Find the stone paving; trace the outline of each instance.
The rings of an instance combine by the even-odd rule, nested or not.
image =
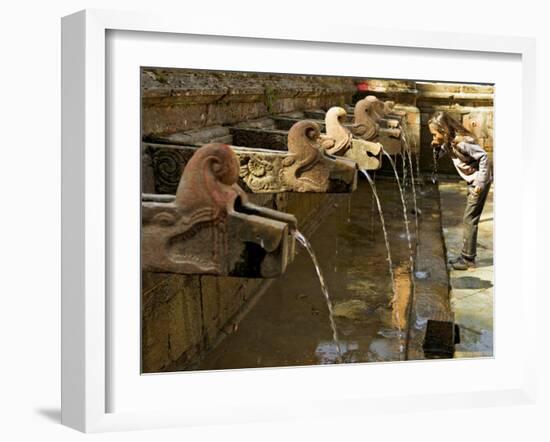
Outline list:
[[[451,304],[455,317],[455,321],[460,327],[461,343],[456,346],[455,358],[492,357],[493,353],[493,201],[493,188],[491,188],[479,224],[476,268],[465,271],[454,270],[449,263],[451,290]],[[466,200],[466,186],[465,182],[447,181],[440,181],[439,186],[441,202],[443,232],[446,246],[448,259],[456,257],[460,252],[462,244],[462,218]]]

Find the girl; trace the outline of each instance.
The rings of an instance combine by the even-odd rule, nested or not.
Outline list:
[[[492,180],[488,156],[485,150],[477,144],[473,135],[458,122],[445,112],[439,111],[433,114],[428,122],[430,131],[433,137],[431,144],[434,149],[434,157],[437,161],[443,154],[449,154],[458,173],[468,183],[468,193],[466,207],[463,220],[464,226],[462,251],[459,257],[450,261],[455,270],[466,270],[475,266],[478,226],[480,218]]]

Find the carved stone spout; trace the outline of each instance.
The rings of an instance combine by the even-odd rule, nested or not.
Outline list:
[[[370,95],[364,98],[363,100],[369,104],[368,112],[370,116],[382,126],[388,128],[399,128],[402,118],[407,115],[405,112],[394,109],[395,103],[391,101],[382,102],[378,97]]]
[[[371,114],[372,103],[364,99],[357,102],[354,109],[354,123],[352,131],[354,135],[368,141],[373,140],[378,136],[379,126],[375,121],[376,120]]]
[[[319,125],[314,122],[306,120],[298,121],[289,118],[290,130],[262,129],[239,127],[231,128],[235,142],[242,145],[232,147],[240,157],[241,169],[241,179],[244,186],[254,192],[296,192],[347,193],[355,190],[357,183],[357,166],[353,161],[325,154]],[[263,148],[269,139],[270,150]]]
[[[288,134],[288,154],[283,161],[283,167],[279,173],[282,183],[300,192],[328,192],[331,179],[341,181],[342,174],[348,175],[346,171],[351,166],[356,170],[356,166],[337,158],[326,156],[321,146],[322,142],[320,128],[315,122],[305,120],[295,123],[291,128]],[[354,172],[354,187],[356,186],[356,172]]]
[[[256,277],[269,278],[282,274],[294,251],[294,240],[289,231],[296,226],[296,218],[292,215],[250,204],[245,193],[237,184],[240,171],[238,158],[229,146],[222,144],[207,144],[196,151],[187,164],[179,182],[175,197],[168,195],[144,195],[142,202],[142,269],[146,271],[186,274],[209,274],[223,276]]]
[[[327,152],[336,155],[344,156],[356,162],[361,169],[374,170],[381,168],[381,144],[361,139],[353,138],[352,134],[349,129],[342,124],[342,120],[346,117],[346,109],[339,107],[332,107],[327,112],[325,118],[326,135],[327,139],[333,141],[333,145],[327,147]]]
[[[405,111],[395,109],[395,102],[391,101],[387,101],[385,102],[384,103],[384,113],[386,117],[400,119],[407,116],[405,115],[407,115]]]
[[[356,103],[354,110],[354,124],[351,129],[353,134],[357,137],[370,141],[376,141],[381,143],[385,151],[391,155],[399,154],[402,150],[401,139],[401,129],[392,124],[387,120],[383,118],[384,114],[384,104],[374,96],[369,96]]]
[[[237,156],[239,163],[238,185],[247,192],[258,193],[306,192],[347,193],[356,190],[357,180],[357,164],[349,159],[323,154],[320,146],[321,140],[307,138],[312,134],[316,134],[315,130],[302,131],[303,127],[298,126],[289,138],[289,133],[285,132],[284,150],[277,150],[236,146],[230,146]],[[142,146],[142,162],[143,172],[142,188],[145,193],[175,194],[183,169],[198,148],[194,146],[167,144],[160,144],[144,142]],[[249,133],[248,141],[255,141]],[[257,145],[261,146],[262,137]]]

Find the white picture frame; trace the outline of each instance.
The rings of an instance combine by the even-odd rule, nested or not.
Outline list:
[[[381,48],[424,49],[441,53],[510,54],[521,58],[521,146],[524,153],[533,152],[535,84],[535,47],[533,39],[514,37],[383,30],[366,27],[341,27],[338,33],[320,26],[284,26],[266,23],[242,23],[237,28],[230,23],[197,18],[182,23],[177,17],[95,10],[86,10],[63,18],[62,25],[62,344],[62,423],[85,432],[93,432],[206,424],[210,422],[241,422],[328,415],[331,411],[330,401],[314,397],[306,402],[310,407],[290,406],[286,408],[276,401],[270,406],[263,403],[254,409],[254,390],[236,409],[249,411],[241,418],[199,406],[194,413],[168,408],[133,411],[109,411],[108,396],[113,387],[109,377],[113,356],[108,341],[108,326],[113,319],[108,298],[110,257],[109,250],[112,201],[109,192],[109,154],[107,147],[106,121],[110,116],[107,109],[110,77],[106,76],[108,51],[107,36],[109,32],[136,32],[170,36],[211,36],[266,41],[288,46],[296,42],[309,42],[313,44],[338,44],[341,48],[374,47]],[[527,340],[520,358],[521,368],[516,370],[508,383],[488,390],[427,392],[400,396],[394,392],[374,398],[360,391],[355,396],[337,395],[330,400],[339,399],[340,413],[367,414],[377,410],[405,410],[412,404],[423,409],[467,407],[475,400],[487,406],[505,403],[533,403],[535,394],[535,368],[529,354],[534,353],[534,340]],[[529,280],[525,257],[536,254],[536,238],[525,222],[536,218],[536,192],[517,191],[524,205],[518,250],[522,257],[521,299],[519,304],[525,315],[517,319],[527,334],[534,334],[535,324],[526,319],[536,311],[534,278]],[[261,387],[267,372],[241,371],[237,373],[219,373],[215,386],[223,375],[232,382],[249,375]],[[358,365],[347,369],[347,374],[358,376],[366,366]],[[271,376],[290,376],[291,369],[267,374]],[[396,365],[384,365],[384,371],[399,370]],[[163,376],[165,385],[175,381],[175,377]],[[207,386],[208,380],[197,377],[193,380]],[[317,370],[314,376],[318,378],[328,373]],[[412,371],[415,366],[410,364],[405,368]],[[453,367],[445,366],[444,370],[452,371]]]

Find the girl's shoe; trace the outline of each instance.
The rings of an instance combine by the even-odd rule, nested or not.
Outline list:
[[[466,270],[471,268],[475,268],[475,260],[471,260],[466,258],[461,255],[457,258],[449,261],[454,269],[457,270]]]

